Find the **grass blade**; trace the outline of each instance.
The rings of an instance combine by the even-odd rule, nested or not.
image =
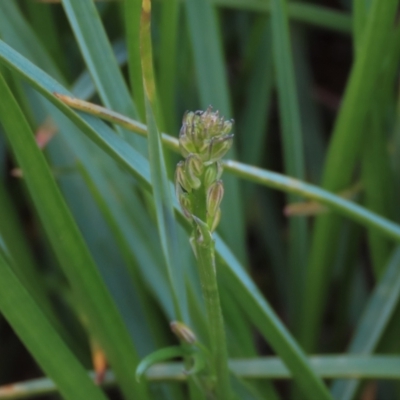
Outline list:
[[[286,5],[286,0],[271,0],[271,7],[272,37],[278,92],[280,120],[283,145],[285,172],[290,176],[304,180],[305,174],[304,150],[301,124],[294,70]],[[289,266],[290,276],[288,280],[290,287],[289,309],[291,322],[296,327],[300,324],[297,319],[300,315],[299,308],[304,287],[304,273],[307,259],[308,243],[307,221],[303,216],[289,219],[290,232],[289,243]],[[299,198],[292,195],[288,195],[289,202],[297,202]]]
[[[171,286],[174,303],[175,313],[175,318],[180,321],[187,322],[186,299],[186,292],[184,280],[184,274],[179,257],[178,244],[176,226],[172,203],[170,183],[167,176],[167,171],[165,163],[160,134],[158,130],[155,115],[157,115],[156,109],[156,92],[153,69],[152,49],[150,31],[151,4],[150,0],[143,0],[142,8],[140,42],[141,44],[141,54],[143,77],[143,83],[145,94],[145,98],[146,118],[148,126],[149,163],[150,165],[151,181],[156,209],[158,228],[165,261],[167,268]]]

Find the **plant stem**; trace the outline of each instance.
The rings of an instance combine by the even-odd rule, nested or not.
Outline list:
[[[216,380],[216,398],[219,400],[227,400],[231,398],[231,394],[229,378],[228,359],[225,331],[217,281],[215,259],[215,252],[214,241],[210,232],[206,236],[199,228],[196,222],[194,224],[194,238],[193,242],[196,254],[200,280],[203,296],[205,302],[207,315],[209,336],[211,347],[211,358],[213,374],[215,374]],[[206,195],[203,184],[192,197],[194,214],[202,221],[207,221]]]

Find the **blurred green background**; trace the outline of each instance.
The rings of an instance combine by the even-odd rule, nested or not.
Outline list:
[[[400,240],[400,108],[398,86],[400,35],[397,0],[338,0],[304,1],[268,0],[153,0],[152,5],[152,38],[157,98],[157,129],[177,138],[184,111],[213,108],[234,121],[234,147],[228,154],[224,177],[225,190],[221,222],[216,235],[217,271],[230,359],[244,361],[233,366],[232,382],[237,399],[400,399],[400,307],[400,254],[397,245]],[[188,225],[178,213],[176,237],[169,238],[180,251],[169,270],[162,244],[167,237],[158,227],[151,186],[147,141],[124,128],[72,110],[53,96],[53,92],[68,93],[146,124],[140,48],[140,0],[103,1],[81,0],[46,1],[2,0],[0,8],[0,292],[0,385],[47,376],[57,383],[57,390],[45,380],[24,383],[20,390],[0,387],[0,398],[103,399],[104,393],[85,376],[93,367],[94,354],[107,361],[117,378],[108,375],[107,397],[114,399],[207,399],[206,394],[185,384],[175,364],[169,362],[158,379],[156,369],[150,369],[148,378],[136,383],[135,370],[140,359],[159,348],[179,344],[168,325],[180,312],[201,341],[207,345],[207,325],[195,261],[188,240]],[[165,149],[165,167],[171,182],[179,155]]]

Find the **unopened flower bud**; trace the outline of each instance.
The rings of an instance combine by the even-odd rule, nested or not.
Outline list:
[[[187,193],[182,192],[178,195],[178,199],[183,212],[186,218],[187,218],[190,220],[192,217],[192,206],[189,197]]]
[[[190,182],[187,178],[187,176],[185,172],[184,163],[183,161],[180,161],[177,165],[175,172],[175,183],[181,186],[186,192],[190,193],[192,189]],[[175,188],[177,192],[177,185]]]
[[[206,189],[210,186],[217,180],[221,177],[223,170],[223,168],[220,162],[216,162],[206,167],[204,174],[203,182]]]
[[[170,323],[171,331],[181,340],[189,344],[193,344],[197,342],[197,337],[189,327],[183,323],[178,321],[174,321]]]
[[[233,134],[224,136],[220,137],[214,138],[210,141],[208,148],[207,160],[203,160],[211,163],[219,160],[225,155],[232,145],[233,141]]]
[[[220,206],[223,197],[224,191],[224,189],[223,184],[221,180],[219,180],[215,182],[215,183],[211,185],[207,191],[206,206],[207,204],[207,212],[210,217],[213,217],[216,213]]]
[[[191,174],[195,176],[199,176],[203,173],[204,167],[203,161],[201,159],[197,154],[190,154],[187,158],[185,162],[185,167],[187,172],[188,171],[190,170],[190,174]]]

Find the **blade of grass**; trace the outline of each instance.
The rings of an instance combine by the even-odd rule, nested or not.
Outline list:
[[[139,393],[146,400],[146,390],[145,386],[137,384],[134,379],[134,367],[138,361],[136,352],[132,345],[129,336],[101,279],[90,255],[56,185],[42,154],[35,143],[34,138],[26,121],[5,82],[1,78],[0,87],[3,100],[0,104],[0,116],[13,152],[23,172],[28,189],[38,212],[47,234],[62,267],[84,308],[92,331],[96,332],[119,379],[122,387],[128,399],[132,396],[134,392]]]
[[[5,184],[0,179],[0,220],[2,221],[0,225],[0,235],[4,246],[12,262],[13,271],[47,316],[54,324],[57,319],[55,318],[54,311],[49,300],[47,289],[42,281],[37,267],[34,261],[33,256],[23,233],[22,228],[11,199],[7,192]]]
[[[393,313],[399,303],[400,295],[400,249],[398,248],[393,254],[388,264],[385,272],[371,295],[360,320],[358,323],[347,351],[350,354],[361,354],[365,355],[373,353],[382,337]],[[353,399],[360,384],[359,378],[347,381],[337,381],[332,384],[332,393],[336,399],[347,400]]]
[[[322,6],[300,2],[290,1],[288,4],[288,16],[293,20],[306,23],[311,25],[344,33],[351,33],[352,22],[351,21],[351,16],[343,12],[338,11]],[[271,12],[272,5],[272,1],[248,0],[212,0],[212,3],[220,7],[232,8],[242,10],[268,13]]]
[[[304,132],[304,141],[305,155],[307,170],[307,175],[312,183],[317,183],[320,181],[326,145],[324,141],[322,122],[318,106],[313,97],[312,92],[314,85],[310,62],[307,58],[309,50],[307,45],[308,33],[305,28],[296,24],[291,24],[291,37],[294,49],[293,53],[296,75],[297,91],[299,95],[299,107],[301,116],[302,132]]]
[[[131,90],[137,106],[139,116],[139,120],[144,121],[145,119],[145,112],[144,95],[142,75],[142,71],[140,53],[140,32],[139,25],[140,27],[141,6],[142,0],[126,0],[124,3],[125,21],[128,55],[128,68]]]
[[[175,312],[175,319],[180,321],[187,322],[186,297],[186,290],[184,280],[184,272],[181,265],[179,255],[177,235],[172,203],[170,185],[168,179],[160,135],[155,118],[156,113],[156,91],[154,79],[152,49],[150,28],[151,10],[151,0],[143,0],[142,8],[140,34],[141,56],[145,97],[146,118],[148,126],[149,161],[154,200],[156,209],[158,228],[162,248],[170,282]]]
[[[176,117],[176,81],[178,40],[179,26],[180,4],[178,0],[170,0],[162,4],[161,37],[160,45],[159,68],[159,97],[162,105],[163,115],[165,122],[166,130],[172,132],[178,131],[178,127]]]
[[[0,251],[0,309],[2,313],[43,370],[56,384],[61,393],[66,399],[75,400],[85,400],[89,398],[95,400],[105,400],[106,396],[102,392],[89,378],[85,370],[56,332],[51,324],[25,288],[12,271]]]
[[[57,27],[54,11],[55,11],[54,7],[42,4],[35,1],[27,1],[24,5],[27,9],[30,21],[37,34],[39,39],[59,68],[65,75],[67,74],[65,53],[60,41],[59,34]]]
[[[323,187],[332,191],[338,191],[349,185],[359,152],[366,114],[370,107],[374,94],[374,90],[380,71],[381,61],[386,51],[385,44],[391,33],[398,1],[392,0],[383,3],[378,0],[374,0],[365,30],[364,37],[351,73],[328,151],[323,176]],[[323,216],[317,218],[314,230],[310,258],[306,274],[306,286],[302,316],[301,343],[308,352],[316,348],[319,329],[323,310],[326,300],[327,288],[330,277],[331,261],[340,224],[340,220],[332,216]]]
[[[287,11],[286,0],[271,0],[271,14],[274,63],[277,82],[279,105],[279,110],[284,157],[285,171],[288,175],[301,179],[305,178],[305,169],[303,139],[294,70]],[[289,219],[289,270],[288,283],[290,287],[289,308],[290,320],[294,327],[298,328],[299,324],[301,298],[304,287],[304,273],[307,259],[308,241],[307,220],[303,216]],[[299,201],[298,196],[288,195],[289,202]]]

